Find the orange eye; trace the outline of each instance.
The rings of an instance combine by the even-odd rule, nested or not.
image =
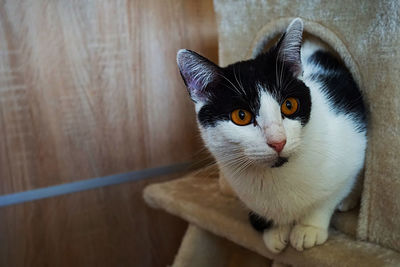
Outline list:
[[[232,112],[231,111],[230,117],[233,123],[234,123],[240,126],[244,126],[250,124],[252,121],[253,116],[252,115],[250,112],[242,109],[237,109]]]
[[[290,97],[286,99],[285,100],[281,106],[281,111],[283,114],[288,116],[294,114],[298,109],[299,104],[297,99]]]

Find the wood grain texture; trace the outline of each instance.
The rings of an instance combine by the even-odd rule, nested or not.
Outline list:
[[[195,123],[194,111],[178,72],[175,60],[176,51],[180,48],[193,49],[217,61],[217,32],[212,1],[178,0],[159,1],[153,0],[83,1],[43,0],[35,1],[9,0],[0,2],[0,194],[10,193],[83,179],[189,160],[200,145]]]
[[[179,48],[193,49],[213,59],[217,60],[217,32],[213,9],[212,0],[201,1],[191,0],[96,1],[42,0],[33,1],[13,0],[0,1],[0,195],[94,177],[169,164],[189,160],[200,147],[197,134],[194,111],[176,67],[175,55]],[[142,188],[154,179],[93,190],[0,208],[0,266],[165,266],[171,263],[187,224],[160,211],[149,209],[142,200]],[[174,178],[165,176],[162,180]]]
[[[165,181],[176,176],[170,176],[107,187],[18,205],[5,207],[0,209],[0,266],[58,266],[62,267],[79,266],[102,266],[106,267],[115,266],[166,266],[172,263],[187,225],[184,221],[162,211],[152,209],[145,205],[142,196],[142,190],[149,183]]]

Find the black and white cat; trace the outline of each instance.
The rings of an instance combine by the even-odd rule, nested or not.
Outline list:
[[[267,52],[258,56],[254,59],[243,61],[221,68],[200,55],[188,50],[180,50],[177,55],[178,66],[195,106],[200,130],[206,145],[214,156],[229,185],[246,206],[261,217],[272,221],[271,227],[263,231],[263,239],[268,249],[276,254],[285,248],[289,240],[292,246],[300,251],[323,243],[327,240],[329,222],[335,208],[350,192],[364,163],[364,156],[367,142],[366,133],[366,113],[361,94],[352,76],[342,63],[317,42],[302,42],[303,23],[301,19],[294,19],[278,43]]]

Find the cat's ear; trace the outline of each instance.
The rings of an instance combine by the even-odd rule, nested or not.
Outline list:
[[[303,21],[299,18],[295,18],[290,24],[287,28],[286,31],[279,41],[277,46],[278,50],[278,57],[289,66],[294,75],[294,76],[298,76],[302,73],[301,56],[300,52],[302,40],[303,26]]]
[[[218,73],[220,72],[220,68],[215,64],[198,54],[192,51],[184,49],[180,49],[177,54],[177,63],[182,77],[188,89],[189,93],[191,97],[194,102],[203,102],[208,99],[208,95],[207,88],[210,84],[218,79]]]

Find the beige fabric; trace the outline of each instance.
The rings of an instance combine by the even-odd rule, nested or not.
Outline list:
[[[219,177],[218,182],[219,180],[219,186],[221,193],[227,196],[236,197],[236,193],[234,192],[232,188],[229,184],[222,172],[219,172]]]
[[[238,199],[222,195],[219,189],[218,178],[218,172],[211,175],[207,171],[189,175],[184,178],[161,184],[155,184],[145,188],[144,197],[147,203],[156,208],[161,208],[186,220],[218,236],[222,237],[270,259],[277,259],[282,262],[296,266],[338,266],[338,262],[342,266],[400,266],[400,254],[373,244],[354,240],[347,236],[336,231],[332,230],[328,241],[323,245],[302,252],[298,252],[289,247],[282,253],[278,255],[271,254],[264,245],[261,235],[252,229],[248,221],[247,211]]]
[[[369,142],[366,160],[365,179],[361,212],[358,224],[358,238],[375,242],[400,251],[400,163],[400,143],[399,139],[400,133],[400,63],[400,1],[350,1],[346,0],[330,1],[309,0],[305,1],[275,0],[250,1],[214,0],[214,5],[217,15],[219,31],[219,59],[221,65],[226,65],[245,58],[259,49],[258,44],[265,45],[269,38],[283,29],[285,22],[294,17],[304,18],[306,30],[319,36],[333,47],[343,58],[361,84],[370,113]],[[262,35],[268,35],[265,40]]]
[[[189,226],[181,244],[179,251],[175,258],[173,267],[218,267],[222,266],[231,267],[267,267],[271,265],[271,261],[255,253],[234,244],[223,238],[214,235],[193,225],[189,225]]]

